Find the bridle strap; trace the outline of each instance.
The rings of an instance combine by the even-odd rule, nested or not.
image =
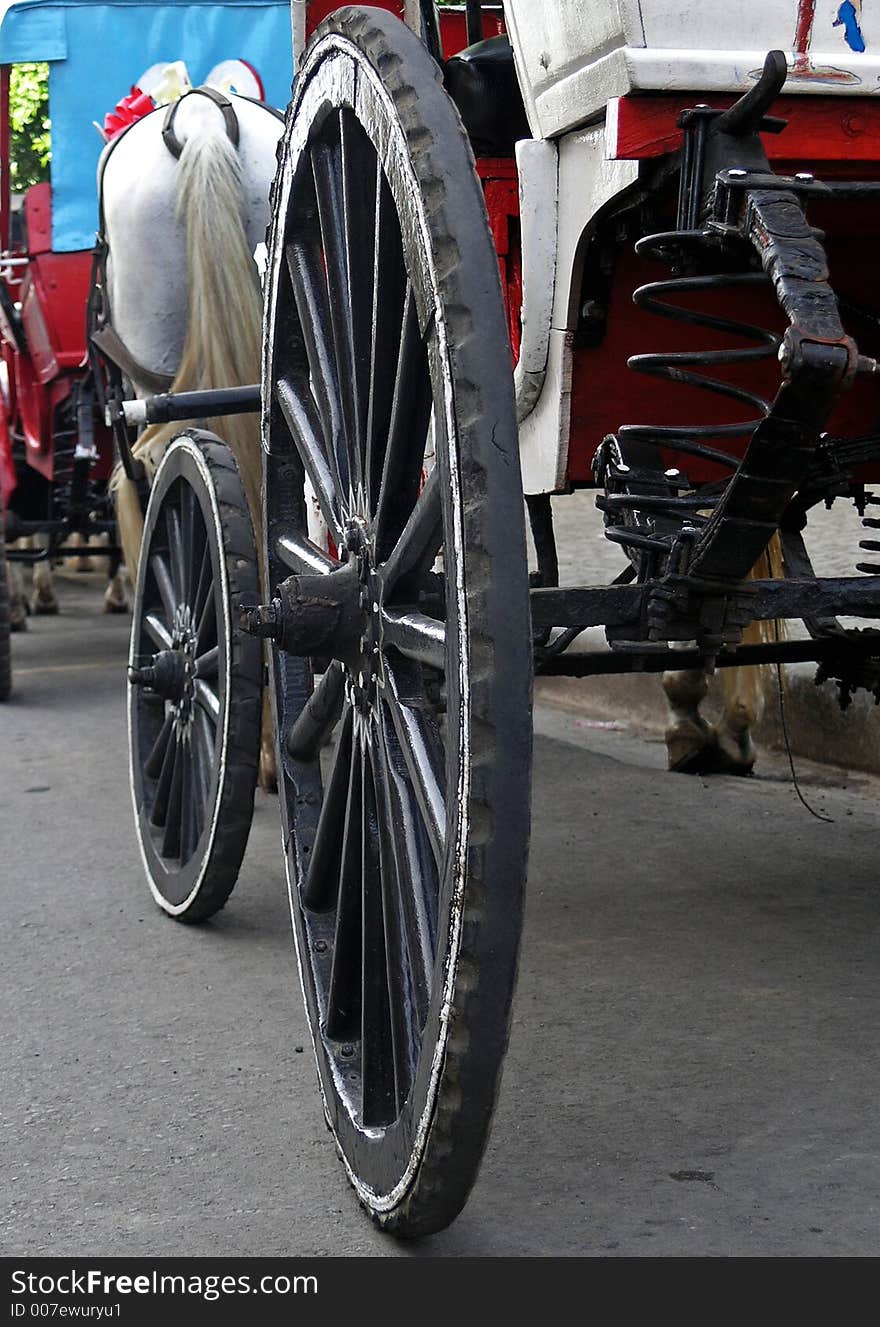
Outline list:
[[[233,105],[220,91],[207,86],[201,86],[190,91],[186,96],[201,95],[210,99],[222,112],[228,137],[236,149],[239,143],[239,126]],[[167,148],[176,159],[180,158],[183,147],[174,130],[174,125],[178,109],[185,97],[181,97],[169,105],[162,130],[162,136]]]

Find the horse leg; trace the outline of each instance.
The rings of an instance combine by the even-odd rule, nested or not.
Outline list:
[[[708,681],[704,670],[678,670],[665,672],[661,681],[668,701],[670,722],[665,734],[669,769],[676,772],[702,774],[716,767],[717,757],[716,734],[714,728],[700,715],[699,708],[707,693]]]
[[[125,577],[120,554],[117,553],[107,559],[108,580],[103,599],[103,610],[105,614],[127,612],[128,607],[125,584]]]
[[[276,793],[278,786],[274,743],[272,713],[268,689],[264,689],[262,711],[261,743],[258,780],[260,788],[267,793]]]
[[[111,576],[110,568],[111,558],[103,556],[92,555],[82,560],[88,564],[81,569],[96,572],[103,572],[109,580]],[[108,545],[110,541],[108,533],[92,533],[88,538],[88,548],[93,549],[103,548]]]
[[[719,768],[729,774],[747,775],[752,773],[756,758],[756,751],[750,731],[763,714],[770,671],[764,666],[726,669],[722,672],[723,709],[717,732]],[[772,537],[765,552],[758,558],[750,574],[750,579],[783,579],[785,572],[780,536],[777,531]],[[749,624],[743,633],[743,644],[777,643],[784,635],[784,622],[761,620]]]
[[[113,493],[118,534],[124,563],[132,580],[136,579],[143,533],[144,521],[136,485],[128,479],[122,470],[121,465],[117,465],[111,481],[111,489]]]
[[[80,573],[89,573],[93,568],[93,559],[84,555],[71,555],[64,558],[64,567],[68,570]],[[69,534],[66,541],[69,546],[80,548],[91,543],[92,539],[86,540],[85,536],[79,531],[74,531]]]
[[[760,667],[725,669],[722,676],[723,711],[717,731],[720,768],[725,772],[738,775],[748,775],[752,773],[757,754],[751,734],[751,729],[761,716],[764,708],[764,669]]]
[[[49,559],[47,557],[34,563],[33,582],[34,600],[33,609],[34,615],[56,615],[59,611],[59,604],[54,590]],[[33,547],[38,548],[48,548],[48,536],[44,535],[35,536]]]

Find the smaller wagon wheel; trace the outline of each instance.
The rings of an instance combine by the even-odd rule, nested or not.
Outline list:
[[[12,682],[10,632],[10,597],[8,575],[8,565],[5,550],[5,542],[3,525],[4,511],[0,505],[0,702],[6,702],[11,694]]]
[[[156,474],[147,510],[133,610],[128,699],[130,765],[136,829],[150,888],[159,906],[179,920],[198,921],[222,908],[236,881],[250,829],[259,756],[262,666],[261,643],[240,633],[238,622],[241,601],[258,594],[259,580],[253,531],[242,484],[233,456],[224,443],[210,433],[192,430],[173,440]]]

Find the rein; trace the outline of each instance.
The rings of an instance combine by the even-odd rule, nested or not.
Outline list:
[[[207,86],[200,86],[185,95],[202,95],[211,100],[222,112],[228,137],[235,148],[239,146],[239,126],[233,105],[220,91]],[[174,131],[174,125],[178,108],[185,97],[181,97],[169,106],[162,129],[162,138],[175,160],[180,158],[183,148]]]

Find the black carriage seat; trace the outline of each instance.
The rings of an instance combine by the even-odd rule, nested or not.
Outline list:
[[[475,43],[447,61],[444,68],[444,84],[458,109],[476,155],[487,156],[512,156],[516,141],[531,136],[516,72],[511,44],[506,36],[501,35]]]

